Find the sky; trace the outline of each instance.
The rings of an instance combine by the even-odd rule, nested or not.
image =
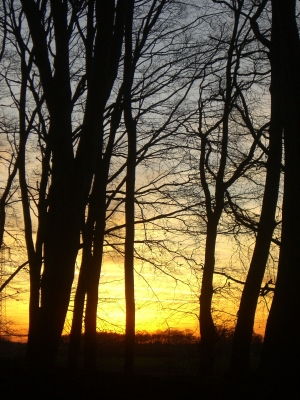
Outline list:
[[[198,300],[201,281],[201,266],[199,271],[192,271],[186,264],[176,270],[173,277],[136,260],[135,268],[136,332],[146,331],[151,332],[170,329],[191,330],[195,335],[199,335],[199,326],[198,322],[199,304]],[[104,261],[101,276],[99,290],[98,321],[98,331],[105,331],[123,333],[125,324],[124,278],[122,258],[113,260],[107,257]],[[0,328],[5,337],[4,328],[8,329],[12,334],[9,339],[16,341],[26,341],[28,322],[29,278],[28,271],[23,270],[12,282],[2,295],[6,299],[2,299],[2,321],[7,320],[9,324]],[[216,275],[214,280],[215,294],[213,305],[213,314],[217,325],[232,328],[235,320],[241,292],[241,286],[227,280],[222,275]],[[255,324],[255,332],[263,335],[271,299],[260,297]],[[224,239],[222,245],[218,247],[217,256],[217,271],[222,272],[221,265],[230,265],[233,259],[229,244]],[[63,334],[69,334],[72,318],[73,294],[68,312]],[[76,267],[74,283],[74,293],[79,270]],[[231,271],[225,270],[236,277],[235,272],[231,265]],[[267,274],[266,281],[271,276]]]
[[[136,331],[154,331],[158,329],[190,329],[198,335],[199,294],[201,285],[201,264],[203,260],[204,237],[195,239],[193,243],[182,243],[183,239],[179,228],[174,239],[175,246],[169,254],[158,248],[151,253],[152,249],[146,245],[136,245],[139,254],[155,262],[161,269],[156,269],[149,263],[137,258],[135,261]],[[170,183],[179,183],[180,179],[185,179],[184,172],[188,179],[191,172],[183,160],[186,155],[177,150],[168,155],[164,162],[154,157],[151,166],[147,160],[139,165],[136,184],[138,191],[137,199],[143,206],[138,217],[140,222],[144,222],[144,217],[156,216],[163,212],[166,203],[171,198],[162,194],[160,198],[154,188],[161,183],[155,180],[167,171],[166,186],[167,196]],[[99,290],[98,325],[99,330],[123,332],[125,323],[124,302],[124,282],[123,261],[121,257],[108,258],[108,254],[104,261]],[[11,322],[9,329],[17,334],[26,335],[28,323],[28,308],[29,286],[28,272],[24,270],[14,280],[2,295],[7,299],[2,301],[2,318]],[[219,236],[216,255],[216,270],[220,272],[224,271],[238,279],[244,280],[248,268],[254,241],[253,237],[242,238],[239,249],[232,238]],[[213,315],[217,324],[231,328],[235,321],[241,293],[241,287],[235,283],[227,280],[220,275],[216,275],[214,283],[215,291],[213,306]],[[29,187],[36,188],[37,171],[40,167],[37,161],[40,154],[40,149],[34,134],[29,139],[27,150],[27,170]],[[150,108],[149,116],[143,115],[143,129],[144,139],[151,137],[154,128],[160,128],[169,114],[158,108]],[[246,90],[249,97],[249,105],[254,104],[256,110],[259,103],[259,113],[257,117],[257,124],[269,114],[262,106],[269,106],[265,99],[269,94],[267,86],[262,85],[263,91],[257,92],[260,87],[256,85],[254,90]],[[256,332],[263,333],[269,305],[268,299],[260,298],[255,327]],[[7,273],[11,272],[26,260],[24,245],[22,252],[10,256],[4,267]],[[160,222],[156,222],[147,226],[144,234],[149,241],[163,238],[163,233],[154,231],[159,228]],[[192,103],[198,107],[199,88],[197,83],[185,107],[189,110]],[[110,218],[108,222],[115,226],[117,215],[123,224],[124,210],[120,205],[114,212],[114,218]],[[177,93],[176,85],[172,82],[166,93],[166,87],[162,86],[158,96],[164,96],[168,93]],[[275,279],[275,261],[270,263],[265,280]],[[5,104],[9,105],[11,101],[10,89],[4,85],[3,93]],[[123,157],[115,156],[111,174],[120,167],[119,163],[123,164]],[[20,243],[25,240],[21,236],[22,224],[18,218],[10,215],[19,230]],[[176,242],[183,247],[188,259],[176,255]],[[204,32],[195,27],[191,32],[200,43]],[[196,166],[195,172],[198,177],[199,149],[196,145],[195,154],[187,154],[193,155]],[[65,333],[69,333],[72,314],[70,310],[65,325]],[[221,13],[218,18],[210,21],[218,26],[219,21],[227,19],[226,14]],[[146,109],[157,98],[149,97],[142,106]],[[15,78],[15,70],[9,68],[10,56],[6,66],[11,77]],[[212,123],[210,109],[208,108],[206,123]],[[5,181],[4,167],[0,164],[0,173]],[[168,220],[165,227],[169,234],[173,221],[168,225]],[[186,192],[183,188],[184,204],[188,203]],[[195,233],[187,221],[187,232]],[[176,42],[174,35],[169,35],[170,43]],[[190,127],[198,131],[193,118]],[[207,89],[209,98],[211,90],[216,90],[209,85]],[[145,237],[137,232],[137,238],[141,240]],[[239,195],[241,189],[237,186],[235,194]],[[77,269],[75,274],[74,291],[78,273]],[[74,114],[74,125],[77,118],[84,118]],[[149,75],[150,82],[157,75]],[[116,204],[123,204],[117,197]],[[215,107],[213,103],[211,111],[215,113]],[[198,186],[193,195],[197,197]],[[252,197],[252,193],[248,193],[247,199]],[[33,225],[36,223],[32,211]],[[21,210],[14,211],[21,216]],[[6,156],[11,153],[8,147]],[[23,337],[12,336],[18,340]],[[155,84],[161,84],[159,78]],[[162,83],[166,80],[163,74]],[[243,193],[246,187],[241,187]],[[244,186],[243,180],[239,185]],[[121,128],[120,135],[124,135]],[[77,56],[79,64],[81,59]],[[252,191],[252,186],[247,190]],[[175,200],[173,207],[177,205]],[[151,190],[147,191],[148,185]]]

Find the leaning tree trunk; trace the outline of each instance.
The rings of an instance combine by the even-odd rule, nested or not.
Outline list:
[[[97,319],[98,297],[98,292],[103,254],[103,248],[105,229],[106,205],[106,190],[107,176],[105,177],[100,174],[100,182],[95,182],[100,192],[96,198],[100,201],[90,205],[99,208],[97,214],[94,232],[94,249],[90,264],[87,277],[87,295],[85,315],[84,351],[84,365],[86,369],[94,370],[96,366],[96,359]]]
[[[98,300],[98,292],[101,269],[102,265],[106,218],[106,192],[110,166],[112,156],[116,133],[120,123],[122,112],[121,102],[122,96],[122,86],[119,92],[114,109],[111,116],[110,133],[106,150],[102,160],[100,161],[96,172],[93,191],[91,196],[89,213],[91,213],[88,218],[87,225],[89,230],[89,218],[92,222],[90,225],[94,228],[93,247],[94,250],[92,256],[90,266],[87,277],[87,284],[86,288],[87,292],[85,319],[84,350],[84,362],[85,368],[91,369],[95,369],[96,365],[96,353],[97,316]]]
[[[71,370],[77,370],[79,366],[79,356],[81,343],[82,327],[84,308],[85,300],[86,296],[87,280],[87,272],[88,256],[89,250],[85,251],[85,249],[83,249],[82,259],[80,269],[77,285],[74,301],[74,305],[72,322],[70,334],[69,338],[68,361],[68,365]]]
[[[276,225],[275,218],[279,187],[281,166],[282,148],[283,121],[282,116],[282,100],[283,96],[282,75],[282,60],[278,58],[276,46],[272,46],[270,54],[271,68],[271,117],[269,137],[269,148],[268,159],[266,169],[266,181],[258,232],[251,262],[241,299],[233,341],[232,353],[230,364],[230,370],[233,375],[240,376],[249,372],[250,368],[250,354],[254,322],[256,309],[261,286],[268,258],[271,241],[274,229]]]
[[[216,331],[211,312],[213,292],[213,278],[215,266],[215,252],[218,226],[224,207],[224,196],[225,192],[228,187],[225,183],[225,174],[228,152],[229,130],[229,121],[232,102],[233,80],[232,64],[235,48],[235,43],[238,29],[240,13],[240,9],[235,12],[235,21],[231,39],[227,55],[226,72],[226,90],[223,113],[222,124],[222,136],[220,142],[221,148],[220,159],[217,173],[215,179],[215,187],[214,200],[211,194],[206,176],[206,152],[207,140],[206,135],[201,134],[200,174],[201,182],[205,197],[207,216],[207,227],[206,238],[205,259],[200,297],[200,316],[201,354],[201,366],[202,374],[212,375],[214,366],[214,351],[216,340]],[[233,181],[237,178],[232,177]]]
[[[79,352],[81,340],[84,309],[85,298],[86,300],[85,323],[84,348],[84,363],[86,368],[90,369],[94,369],[96,365],[96,338],[98,295],[98,290],[102,261],[103,247],[105,232],[106,210],[106,190],[111,160],[116,133],[119,126],[122,113],[121,103],[122,95],[122,88],[121,88],[111,117],[110,132],[109,139],[103,159],[99,159],[89,204],[87,221],[83,230],[83,253],[82,260],[74,302],[74,307],[71,331],[70,335],[69,358],[68,356],[70,369],[78,367]]]
[[[294,384],[299,382],[300,360],[300,344],[299,340],[300,320],[300,297],[299,284],[300,278],[299,259],[300,237],[300,154],[300,78],[299,74],[300,66],[300,48],[299,35],[295,15],[295,0],[272,0],[272,34],[277,42],[273,44],[279,47],[278,56],[283,62],[284,73],[282,77],[284,88],[284,95],[282,99],[282,104],[284,115],[284,139],[285,161],[284,192],[282,216],[282,232],[281,245],[278,268],[278,273],[274,297],[267,324],[263,349],[260,366],[263,372],[272,380],[289,385],[291,380]]]

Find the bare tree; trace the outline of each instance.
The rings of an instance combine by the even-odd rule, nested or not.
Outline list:
[[[228,218],[222,221],[222,215],[225,210],[228,214],[236,196],[237,201],[248,196],[237,188],[241,185],[253,185],[256,179],[254,172],[262,157],[263,152],[260,148],[261,140],[268,127],[268,121],[258,115],[255,119],[249,93],[253,93],[255,85],[260,85],[261,75],[256,71],[255,64],[260,58],[259,51],[247,20],[249,11],[244,6],[244,2],[229,2],[224,24],[232,20],[231,31],[230,35],[225,34],[220,27],[220,37],[214,37],[216,44],[216,56],[203,68],[199,78],[200,82],[199,89],[200,95],[198,103],[198,135],[200,143],[199,169],[200,179],[200,194],[204,199],[205,212],[201,216],[206,225],[205,251],[200,299],[200,326],[203,372],[212,373],[214,358],[214,348],[216,340],[216,329],[212,314],[212,300],[214,293],[215,256],[218,232],[223,230],[218,226],[222,223],[225,232],[229,232]],[[221,9],[225,10],[225,5],[221,5]],[[188,133],[194,131],[189,127]]]
[[[255,313],[267,262],[273,233],[276,223],[275,219],[281,169],[283,122],[282,107],[281,100],[284,94],[281,67],[276,56],[274,58],[272,53],[276,50],[265,37],[264,41],[270,50],[271,76],[271,119],[269,133],[269,140],[268,157],[266,167],[266,181],[257,236],[250,266],[241,299],[233,342],[233,346],[230,370],[235,374],[242,374],[248,372],[250,365],[250,353]],[[251,19],[252,26],[257,29],[256,20],[262,12],[266,2],[263,2]]]
[[[298,110],[300,102],[300,82],[298,73],[300,64],[300,52],[299,33],[296,20],[296,2],[292,0],[286,2],[279,0],[272,0],[272,34],[271,38],[272,64],[275,73],[280,74],[281,80],[272,90],[277,91],[282,90],[281,102],[284,137],[284,149],[285,163],[281,246],[278,267],[278,272],[274,296],[267,324],[263,349],[260,366],[267,374],[269,379],[278,384],[286,384],[289,389],[291,384],[297,385],[299,380],[299,362],[300,348],[297,333],[299,329],[299,291],[296,285],[299,279],[298,254],[300,236],[299,231],[300,214],[299,207],[300,194],[299,187],[299,135],[300,123]]]
[[[105,107],[117,74],[123,33],[115,27],[123,24],[124,2],[119,1],[115,10],[114,1],[98,2],[90,2],[88,8],[82,3],[73,6],[68,2],[53,2],[49,5],[31,2],[22,2],[22,9],[25,13],[33,45],[34,61],[39,71],[43,94],[50,118],[48,139],[51,150],[51,182],[47,199],[47,212],[44,242],[44,266],[41,290],[41,306],[39,310],[35,339],[29,342],[28,358],[38,364],[51,365],[54,361],[69,302],[75,262],[79,247],[80,232],[98,155],[102,148],[103,138],[102,122]],[[79,43],[81,38],[86,46],[86,71],[76,85],[73,97],[72,92],[74,81],[70,71],[75,59],[70,49],[75,42]],[[72,123],[74,106],[83,92],[86,83],[87,88],[85,110],[74,155]],[[86,18],[88,30],[81,30],[81,23]],[[55,34],[53,39],[47,27],[48,21]],[[95,21],[99,29],[94,30]]]
[[[118,250],[126,259],[126,251],[123,253],[124,237],[122,230],[129,229],[130,224],[134,235],[134,224],[146,225],[147,221],[166,218],[167,213],[159,216],[146,218],[144,214],[138,221],[136,214],[131,224],[122,221],[118,226],[115,217],[119,209],[127,215],[126,210],[122,208],[126,202],[126,189],[128,161],[127,136],[134,125],[138,125],[135,140],[137,148],[131,162],[134,170],[141,165],[151,165],[152,159],[158,159],[161,164],[167,147],[170,152],[171,142],[183,116],[178,117],[179,110],[191,86],[186,83],[194,78],[181,79],[187,68],[183,63],[184,57],[195,57],[187,51],[182,57],[176,57],[174,52],[180,40],[174,41],[174,34],[181,38],[190,27],[191,21],[178,28],[168,27],[169,19],[178,19],[181,9],[176,10],[165,1],[155,1],[150,4],[136,5],[134,9],[133,28],[129,28],[127,39],[133,43],[125,49],[127,67],[124,66],[124,79],[118,89],[117,101],[110,106],[107,113],[110,128],[107,138],[107,145],[103,157],[103,169],[110,173],[109,177],[99,171],[99,179],[96,173],[88,208],[88,215],[84,233],[89,236],[89,246],[83,245],[83,259],[77,289],[70,343],[74,343],[74,355],[79,348],[85,293],[87,291],[87,304],[85,312],[85,356],[87,348],[94,359],[87,357],[86,366],[90,367],[95,363],[96,318],[97,302],[94,303],[93,314],[89,314],[89,295],[84,282],[86,278],[84,266],[89,264],[88,259],[95,260],[94,265],[90,264],[90,272],[94,278],[89,280],[97,299],[98,293],[101,259],[103,255],[103,242],[105,233],[106,241],[113,247],[117,246],[111,242],[110,237],[116,238],[116,232],[120,231]],[[156,192],[155,186],[164,180],[168,174],[167,172],[154,180],[135,190],[133,197],[141,210],[149,205],[149,201],[144,201],[148,189],[149,194]],[[125,106],[131,108],[131,124],[125,117],[120,126],[120,116]],[[99,205],[106,199],[106,211],[99,220]],[[133,290],[133,268],[131,268],[131,290]],[[136,254],[136,240],[130,246]],[[131,334],[131,354],[133,348],[134,334]],[[164,99],[160,100],[161,93],[169,93]],[[74,362],[75,355],[70,357],[70,365]],[[154,122],[152,117],[156,112],[158,116]],[[85,256],[92,253],[98,256]],[[127,239],[131,236],[124,232]],[[160,48],[163,41],[165,48]],[[127,315],[134,315],[133,310]],[[94,337],[93,342],[87,337]],[[90,321],[94,321],[89,329]],[[195,17],[194,24],[198,23]],[[175,71],[173,76],[170,71]],[[135,302],[131,299],[131,305]]]

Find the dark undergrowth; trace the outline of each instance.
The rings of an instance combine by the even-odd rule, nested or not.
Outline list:
[[[199,368],[199,344],[197,339],[190,335],[177,333],[173,335],[163,333],[137,335],[135,374],[129,377],[123,373],[123,336],[111,333],[103,333],[98,335],[98,347],[97,352],[98,364],[95,372],[87,372],[81,367],[75,372],[69,372],[66,363],[68,345],[67,339],[63,337],[56,369],[51,371],[40,371],[30,374],[25,361],[25,344],[0,341],[0,399],[6,399],[80,399],[137,399],[141,400],[160,399],[242,399],[273,399],[277,391],[276,385],[268,385],[260,375],[254,372],[242,381],[231,378],[226,378],[226,369],[228,365],[230,352],[230,335],[220,336],[216,351],[216,366],[214,376],[206,377],[201,376]],[[257,363],[261,346],[261,339],[255,338],[253,345],[253,365]]]

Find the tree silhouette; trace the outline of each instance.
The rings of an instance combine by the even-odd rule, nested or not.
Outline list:
[[[242,234],[251,232],[255,245],[249,247],[250,263],[238,313],[230,370],[235,375],[248,372],[252,334],[258,298],[269,293],[271,287],[262,285],[272,241],[281,246],[274,300],[268,321],[261,366],[276,378],[282,374],[297,377],[291,364],[299,365],[300,348],[297,344],[299,295],[297,285],[299,272],[297,266],[300,218],[299,205],[299,90],[300,45],[295,13],[295,0],[271,0],[272,15],[267,1],[205,1],[188,3],[175,0],[136,2],[132,0],[50,1],[21,0],[3,2],[1,13],[2,42],[0,75],[2,110],[11,110],[11,115],[3,117],[0,128],[6,139],[5,157],[0,160],[5,170],[0,201],[0,243],[2,247],[8,234],[6,214],[12,200],[16,210],[22,204],[22,233],[28,257],[4,284],[7,285],[19,270],[28,263],[30,284],[29,329],[27,358],[33,368],[53,367],[70,302],[76,261],[81,263],[75,296],[69,351],[69,364],[71,368],[79,366],[79,351],[84,320],[84,364],[87,369],[96,369],[97,326],[99,287],[102,264],[108,251],[118,254],[124,261],[126,313],[125,372],[131,374],[134,370],[135,324],[135,267],[140,261],[188,286],[190,277],[176,275],[180,263],[194,268],[192,274],[200,291],[195,298],[200,300],[200,322],[203,371],[212,374],[217,332],[213,309],[213,296],[237,284],[243,284],[244,278],[216,264],[218,235],[224,233],[242,242]],[[274,238],[275,218],[281,171],[285,173],[281,240]],[[268,106],[262,106],[270,83],[271,120]],[[223,277],[225,282],[216,287],[215,275]],[[284,140],[284,168],[281,163],[282,136]],[[287,330],[291,340],[281,342]],[[147,282],[142,270],[138,273]]]
[[[247,21],[247,10],[242,2],[232,2],[228,19],[232,17],[231,33],[225,35],[220,28],[220,37],[215,37],[217,52],[204,69],[199,89],[200,94],[198,103],[199,123],[200,153],[199,167],[200,183],[205,205],[204,219],[206,223],[205,252],[200,297],[200,327],[203,371],[211,375],[213,370],[216,335],[212,312],[212,301],[215,289],[213,281],[215,269],[215,257],[219,227],[223,213],[229,213],[235,202],[234,197],[240,200],[242,196],[239,190],[234,187],[244,179],[255,180],[254,168],[259,164],[262,154],[259,144],[269,124],[254,118],[255,111],[250,105],[250,100],[246,93],[251,90],[254,82],[258,83],[260,79],[255,70],[249,67],[248,53],[253,55],[259,52]],[[247,137],[247,144],[242,140],[242,136]]]
[[[185,72],[183,65],[178,73],[178,77],[171,75],[166,80],[162,72],[171,68],[176,72],[184,57],[172,59],[175,45],[171,35],[175,32],[171,28],[162,34],[159,27],[156,32],[156,25],[161,23],[160,19],[167,21],[169,17],[167,12],[163,15],[165,1],[157,2],[147,5],[136,5],[133,10],[135,15],[139,15],[130,35],[131,27],[127,36],[127,41],[131,42],[125,50],[127,66],[124,70],[124,77],[120,77],[120,83],[116,100],[109,106],[104,125],[110,127],[109,133],[106,133],[106,147],[103,151],[103,159],[99,158],[99,163],[95,175],[87,209],[87,217],[83,232],[83,255],[78,284],[75,298],[73,320],[70,338],[70,365],[75,365],[79,348],[84,310],[84,300],[87,292],[87,300],[85,312],[85,365],[90,369],[95,363],[95,343],[97,312],[98,290],[104,239],[109,242],[109,238],[115,231],[120,231],[120,239],[124,240],[122,230],[130,227],[134,230],[134,223],[147,224],[145,218],[138,222],[133,218],[132,223],[112,224],[113,228],[109,228],[110,221],[113,221],[114,215],[122,204],[126,202],[126,194],[123,201],[113,200],[118,197],[122,199],[126,190],[125,186],[129,176],[126,171],[129,165],[125,156],[125,163],[120,162],[124,154],[129,154],[126,148],[128,142],[127,138],[134,125],[139,123],[144,125],[135,141],[138,148],[130,161],[132,170],[152,159],[151,151],[156,158],[159,151],[163,155],[165,143],[175,130],[172,124],[176,126],[180,124],[176,115],[183,99],[189,90],[181,81],[179,76]],[[148,116],[156,110],[160,110],[171,98],[180,97],[165,114],[159,118],[157,128],[153,122],[149,123],[149,132],[145,129]],[[161,40],[170,41],[170,50],[163,52],[162,62],[153,49],[159,48]],[[159,100],[159,94],[164,91],[170,91],[169,98],[163,102]],[[135,110],[130,112],[131,116],[125,115],[125,107]],[[136,203],[137,193],[132,192],[131,197]],[[126,241],[134,236],[132,231],[130,236],[125,233]],[[163,179],[164,175],[156,178],[156,184]],[[184,28],[180,28],[180,35],[184,36]],[[125,257],[126,251],[119,250]],[[155,82],[155,86],[151,87],[149,83]],[[133,249],[134,241],[129,247]],[[142,200],[138,205],[142,208]],[[124,119],[121,118],[124,109]],[[164,215],[153,219],[163,218]],[[125,209],[125,216],[129,215]],[[131,218],[135,215],[131,211]],[[133,272],[132,265],[129,270]],[[146,71],[144,65],[148,65]],[[178,80],[180,84],[175,85]],[[114,190],[109,189],[114,186]],[[90,290],[94,295],[90,295]]]
[[[102,147],[103,139],[103,113],[117,74],[123,34],[122,30],[117,28],[123,24],[124,2],[120,1],[115,10],[113,1],[99,2],[91,2],[87,13],[82,3],[73,6],[68,2],[53,2],[48,6],[30,1],[21,3],[28,23],[33,45],[34,61],[39,71],[43,93],[49,114],[49,141],[52,155],[51,164],[51,182],[47,199],[47,211],[44,241],[44,267],[41,286],[41,302],[34,340],[29,339],[28,348],[28,357],[37,365],[53,365],[69,302],[74,273],[74,267],[79,247],[80,232],[95,169],[98,154]],[[70,66],[70,47],[77,27],[77,39],[83,33],[80,28],[79,20],[84,13],[88,23],[87,39],[81,37],[86,45],[86,73],[79,82],[72,97]],[[72,114],[75,104],[86,83],[86,99],[84,115],[75,154],[73,145]],[[49,44],[50,37],[47,27],[48,20],[55,32],[54,43]],[[98,29],[94,31],[94,19],[96,20]],[[55,45],[55,51],[50,47]]]
[[[271,117],[269,133],[269,138],[268,157],[266,167],[266,177],[265,188],[257,234],[255,245],[247,277],[243,291],[239,308],[237,322],[234,336],[231,363],[231,370],[236,374],[242,374],[248,372],[250,367],[250,354],[253,328],[256,308],[268,258],[273,232],[276,225],[275,216],[278,196],[281,167],[282,140],[283,130],[282,102],[283,94],[283,86],[281,66],[278,62],[278,57],[272,55],[277,52],[276,45],[273,47],[273,42],[269,43],[267,38],[264,38],[264,44],[267,44],[270,51],[271,75]],[[251,19],[251,24],[257,29],[256,21],[265,6],[264,1]]]
[[[299,231],[300,214],[299,207],[300,194],[299,187],[299,139],[300,120],[298,110],[300,103],[300,82],[298,73],[300,65],[300,49],[299,34],[296,19],[296,2],[292,0],[288,1],[272,0],[272,30],[271,45],[274,52],[272,61],[277,67],[281,75],[282,87],[281,105],[283,122],[285,162],[284,185],[282,220],[282,234],[277,278],[274,296],[267,324],[260,367],[275,383],[298,384],[300,347],[297,337],[297,333],[299,329],[299,291],[296,286],[299,279],[298,254],[300,236]]]

